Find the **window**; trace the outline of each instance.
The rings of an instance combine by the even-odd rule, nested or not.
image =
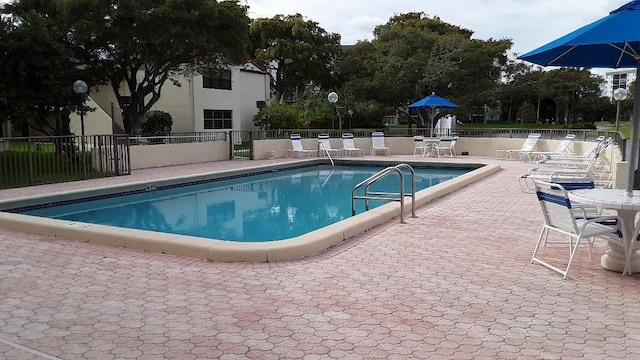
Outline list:
[[[204,109],[204,129],[232,129],[232,110],[214,110]]]
[[[216,70],[212,69],[203,74],[203,88],[221,89],[228,90],[232,90],[231,81],[231,70]]]
[[[627,74],[615,74],[617,75],[613,75],[613,79],[612,84],[613,90],[615,90],[619,88],[627,88]]]

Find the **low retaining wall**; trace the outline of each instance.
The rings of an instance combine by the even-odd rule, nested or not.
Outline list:
[[[496,157],[496,150],[505,149],[519,149],[526,140],[517,138],[474,138],[460,137],[457,142],[455,148],[458,154],[465,152],[469,155],[473,156]],[[291,142],[289,139],[280,139],[276,140],[253,140],[254,159],[259,160],[268,158],[268,152],[273,151],[274,158],[281,158],[286,156],[286,150],[292,149]],[[390,147],[392,155],[410,155],[414,153],[414,143],[412,137],[385,137],[385,145]],[[536,147],[535,151],[553,151],[562,140],[539,140]],[[577,154],[583,153],[588,147],[592,145],[592,141],[574,141],[569,145],[569,150]],[[355,146],[365,150],[365,154],[369,154],[371,146],[371,138],[354,138]],[[317,149],[318,145],[317,139],[302,139],[304,149]],[[342,148],[342,138],[332,138],[330,141],[331,147],[337,149]],[[612,157],[613,146],[607,150],[605,156],[610,160]]]
[[[131,170],[149,168],[180,165],[229,160],[229,143],[226,141],[216,141],[212,142],[173,144],[136,145],[130,147]]]

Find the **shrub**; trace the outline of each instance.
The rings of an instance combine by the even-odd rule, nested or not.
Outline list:
[[[172,128],[173,123],[172,116],[168,113],[163,111],[154,110],[147,112],[139,127],[139,131],[141,134],[166,135],[170,133]]]

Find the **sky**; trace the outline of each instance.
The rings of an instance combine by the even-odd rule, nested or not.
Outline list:
[[[510,38],[513,42],[510,54],[514,53],[523,54],[596,20],[625,4],[629,0],[346,0],[342,1],[330,0],[246,0],[241,2],[249,7],[249,17],[254,18],[272,17],[277,14],[289,15],[299,13],[308,19],[316,22],[328,32],[341,34],[343,45],[355,44],[358,40],[372,40],[374,26],[385,24],[395,13],[422,12],[431,17],[436,16],[445,22],[465,28],[474,32],[473,38],[484,40]]]

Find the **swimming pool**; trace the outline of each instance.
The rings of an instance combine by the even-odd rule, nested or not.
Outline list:
[[[339,166],[318,165],[298,169],[278,171],[184,186],[173,187],[86,201],[78,201],[23,210],[18,213],[55,219],[177,234],[213,239],[246,242],[276,241],[296,237],[351,217],[351,192],[354,186],[382,169],[378,166]],[[471,171],[465,168],[424,168],[415,168],[417,192]],[[393,173],[372,185],[371,191],[399,192],[399,176]],[[405,169],[405,192],[410,193],[412,187],[410,173]],[[365,201],[356,201],[357,214],[365,211]],[[374,208],[387,202],[371,201],[370,206]]]
[[[177,177],[142,183],[133,183],[83,190],[64,192],[43,196],[0,201],[0,227],[7,229],[79,241],[189,257],[214,261],[232,261],[261,262],[294,259],[313,255],[367,230],[398,217],[400,213],[400,205],[396,202],[386,204],[311,232],[284,240],[265,242],[235,242],[144,230],[140,230],[66,220],[52,219],[6,212],[8,210],[24,209],[42,206],[53,203],[63,203],[91,197],[101,197],[108,198],[120,193],[139,193],[177,186],[187,183],[194,184],[208,182],[214,179],[223,180],[235,177],[243,177],[249,174],[264,173],[276,170],[273,165],[252,166],[250,162],[245,169],[185,177]],[[459,168],[467,168],[472,170],[453,179],[418,192],[416,196],[416,206],[420,206],[501,170],[498,165],[456,163],[452,164],[438,163],[434,166],[454,165]],[[341,159],[335,163],[349,165],[353,164],[372,163],[382,166],[395,165],[391,160],[383,160]],[[288,164],[279,164],[277,170],[305,167],[316,164],[326,164],[326,160],[306,160]],[[425,166],[424,162],[418,161],[411,166]],[[410,205],[408,200],[403,211],[410,211]]]

